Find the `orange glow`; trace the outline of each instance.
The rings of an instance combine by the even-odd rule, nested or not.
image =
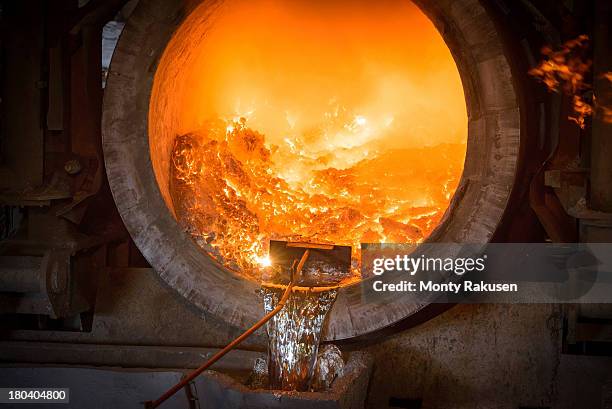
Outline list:
[[[581,94],[591,88],[589,84],[585,81],[585,77],[591,68],[592,62],[582,56],[588,47],[589,38],[585,35],[581,35],[576,38],[565,42],[559,50],[554,50],[548,46],[543,47],[541,52],[545,57],[538,66],[529,71],[530,74],[540,79],[547,87],[550,91],[557,91],[562,90],[573,97],[573,106],[575,115],[567,117],[569,120],[576,123],[581,128],[585,128],[585,118],[593,114],[592,106],[584,100]]]
[[[320,241],[353,246],[355,280],[358,276],[360,242],[419,242],[428,236],[439,222],[457,186],[463,167],[467,135],[467,117],[462,86],[451,54],[431,22],[414,5],[406,1],[252,1],[233,1],[222,5],[215,12],[200,44],[181,71],[180,98],[163,95],[163,81],[174,81],[158,73],[151,106],[159,100],[179,113],[172,131],[170,193],[177,218],[201,246],[227,266],[257,280],[260,268],[271,263],[266,254],[269,239]],[[150,138],[163,137],[162,110],[151,109]]]
[[[591,68],[592,61],[584,56],[589,45],[589,36],[581,35],[576,38],[565,42],[557,51],[548,46],[543,47],[542,52],[544,58],[537,67],[530,70],[529,74],[541,80],[549,90],[557,92],[562,91],[572,96],[574,115],[567,117],[570,121],[575,122],[580,128],[585,129],[585,119],[597,112],[601,120],[608,123],[612,123],[612,107],[605,103],[600,102],[601,99],[609,100],[609,90],[603,99],[594,94],[591,103],[584,99],[583,95],[592,90],[592,85],[585,80]],[[612,73],[604,73],[601,77],[608,82],[612,83]]]

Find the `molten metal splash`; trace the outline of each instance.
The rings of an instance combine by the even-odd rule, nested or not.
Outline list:
[[[307,135],[289,135],[281,145],[267,145],[264,135],[248,127],[246,118],[211,121],[200,131],[177,137],[173,147],[171,173],[171,194],[178,220],[203,248],[224,265],[256,280],[260,279],[260,268],[272,263],[267,257],[269,240],[332,242],[341,245],[350,245],[353,249],[353,275],[345,283],[359,279],[360,242],[392,242],[413,243],[422,241],[439,222],[459,181],[465,153],[465,144],[442,144],[431,147],[401,149],[379,146],[369,133],[384,132],[385,124],[369,123],[368,118],[350,114],[347,110],[339,109],[326,117],[323,126]]]

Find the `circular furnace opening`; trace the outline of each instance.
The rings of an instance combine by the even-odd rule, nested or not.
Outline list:
[[[437,227],[459,182],[464,163],[467,138],[467,114],[460,76],[450,51],[431,21],[413,4],[405,0],[313,2],[251,1],[233,0],[211,11],[204,4],[197,8],[177,30],[161,58],[155,75],[149,110],[149,140],[155,174],[166,201],[182,227],[214,259],[241,276],[260,282],[262,269],[269,262],[269,240],[303,241],[351,246],[353,251],[352,275],[343,279],[343,285],[360,280],[360,243],[419,243]]]
[[[223,14],[233,9],[234,2],[195,2],[148,0],[140,2],[126,26],[113,56],[105,92],[103,127],[105,161],[109,181],[117,206],[134,241],[165,283],[193,305],[238,327],[247,327],[261,316],[261,304],[256,294],[257,283],[217,262],[206,254],[180,222],[171,193],[173,158],[176,137],[200,132],[211,116],[203,107],[205,96],[226,95],[216,91],[196,63],[206,62],[205,43]],[[492,21],[477,0],[444,1],[414,1],[434,24],[453,56],[460,76],[465,100],[457,101],[468,113],[466,161],[455,191],[446,210],[427,241],[487,243],[501,221],[513,186],[520,134],[519,110],[509,67]],[[366,284],[343,286],[329,318],[326,338],[330,340],[356,337],[384,328],[423,311],[428,303],[417,303],[408,296],[395,297],[382,303],[368,303]],[[226,110],[211,117],[225,122],[218,126],[220,141],[243,125],[254,131],[254,146],[258,146],[258,135],[273,138],[282,137],[274,129],[278,120],[290,125],[286,111],[270,124],[262,120],[275,112],[256,118],[239,111],[235,121]],[[360,113],[360,104],[349,104],[346,119],[340,125],[347,133],[369,123],[379,123],[370,112]],[[375,11],[388,3],[376,1],[363,24],[381,17]],[[428,113],[415,127],[438,122],[443,115]],[[408,50],[424,38],[419,31],[403,44]],[[451,96],[446,88],[432,85],[439,100]],[[305,58],[303,72],[315,71],[317,60]],[[354,2],[332,2],[321,7],[332,9]],[[282,103],[302,98],[302,93],[289,93]],[[321,112],[330,112],[329,104],[312,104]],[[342,20],[349,21],[359,13],[346,12]],[[334,69],[350,78],[352,74],[341,71],[342,65],[332,65]],[[403,94],[400,87],[388,86],[391,93]],[[357,92],[362,89],[358,83],[346,88]],[[281,74],[289,63],[275,65]],[[413,100],[401,100],[399,106],[410,106]],[[305,86],[300,88],[306,97],[312,90]],[[323,82],[318,89],[335,90]],[[254,79],[258,89],[267,83]],[[415,11],[409,3],[396,2]],[[306,27],[314,19],[304,18]],[[405,67],[400,64],[396,69],[401,73]],[[277,26],[286,20],[276,18]]]

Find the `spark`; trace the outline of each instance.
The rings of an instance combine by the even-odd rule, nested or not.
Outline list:
[[[359,115],[358,114],[355,118],[355,123],[360,126],[365,126],[367,123],[368,122],[366,117]]]
[[[258,263],[260,266],[265,267],[270,267],[272,264],[272,262],[268,254],[267,256],[259,256],[255,258],[257,264]]]

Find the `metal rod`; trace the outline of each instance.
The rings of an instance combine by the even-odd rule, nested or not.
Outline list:
[[[195,378],[247,338],[279,312],[282,310],[292,291],[294,280],[297,279],[309,255],[310,250],[306,249],[296,267],[294,261],[291,271],[290,281],[280,300],[276,307],[255,324],[217,353],[204,364],[190,373],[178,383],[167,391],[155,401],[144,402],[145,408],[150,409],[156,408],[172,396],[191,382]]]

